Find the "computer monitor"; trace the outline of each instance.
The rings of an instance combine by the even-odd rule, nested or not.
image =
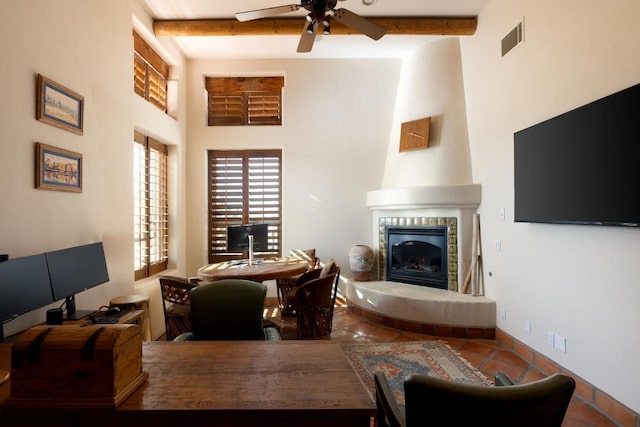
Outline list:
[[[249,251],[248,235],[253,235],[253,251],[258,252],[266,252],[268,249],[268,224],[264,223],[265,224],[252,224],[236,226],[231,226],[227,227],[227,253]]]
[[[83,317],[96,310],[80,312],[76,311],[75,302],[75,294],[76,294],[109,281],[109,277],[102,242],[99,242],[45,253],[49,271],[54,300],[66,299],[66,316],[69,320]]]
[[[2,323],[25,313],[47,305],[54,302],[45,255],[35,255],[12,259],[0,263],[0,342],[3,338],[2,329]]]

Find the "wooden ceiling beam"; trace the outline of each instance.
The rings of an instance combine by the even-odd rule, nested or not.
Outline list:
[[[242,22],[232,19],[165,20],[158,20],[153,23],[154,32],[156,36],[261,36],[284,35],[300,35],[307,21],[301,18],[265,18],[257,20]],[[477,17],[459,18],[430,17],[420,18],[394,18],[380,17],[367,19],[387,29],[387,35],[442,35],[465,36],[474,34],[477,27]],[[356,35],[361,33],[333,20],[331,26],[331,33],[335,35]],[[321,25],[318,32],[322,31]]]

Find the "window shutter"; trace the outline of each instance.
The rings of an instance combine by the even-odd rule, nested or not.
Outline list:
[[[135,280],[150,276],[168,268],[168,152],[166,146],[135,131],[134,138],[134,170],[133,179],[134,201],[134,260]]]
[[[134,267],[136,280],[147,276],[148,255],[148,242],[147,238],[149,231],[147,202],[147,163],[146,138],[141,134],[135,131],[133,148],[134,166],[133,182],[134,192]]]
[[[167,188],[168,178],[167,174],[168,170],[167,164],[168,154],[166,146],[148,137],[149,166],[149,170],[148,174],[149,178],[149,228],[150,232],[149,239],[149,276],[167,269],[168,259],[168,193]]]
[[[142,97],[161,110],[166,112],[167,102],[167,81],[169,74],[169,65],[133,30],[134,48],[134,92]]]
[[[247,122],[244,113],[246,109],[244,106],[244,98],[240,95],[213,95],[209,92],[209,126],[226,125],[241,125]]]
[[[138,95],[146,99],[146,63],[142,57],[138,54],[134,54],[134,92]]]
[[[226,230],[228,226],[252,223],[268,223],[269,245],[267,252],[261,252],[261,256],[281,256],[281,150],[262,150],[228,151],[210,150],[209,155],[209,219],[210,263],[236,258],[238,254],[227,253]]]
[[[220,78],[208,77],[205,82],[208,93],[208,126],[231,125],[282,125],[282,89],[284,85],[284,77],[240,77]]]

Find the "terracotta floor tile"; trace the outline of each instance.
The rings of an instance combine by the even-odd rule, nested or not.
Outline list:
[[[445,342],[472,365],[481,371],[490,381],[498,370],[505,373],[516,382],[526,383],[540,379],[546,376],[539,369],[502,344],[500,340],[470,339],[434,336],[401,330],[382,325],[350,312],[343,305],[334,309],[333,330],[329,339],[333,341],[342,343],[355,342],[389,342],[427,340],[440,340]],[[574,395],[563,423],[563,427],[601,427],[618,426],[614,422]],[[280,319],[278,309],[269,312],[275,321],[281,324],[289,339],[296,339],[296,329],[295,318]],[[511,342],[509,337],[497,330],[495,334],[503,340]],[[537,360],[538,363],[545,367],[549,364],[546,360]]]

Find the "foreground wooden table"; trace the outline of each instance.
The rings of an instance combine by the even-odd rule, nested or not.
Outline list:
[[[252,265],[244,264],[236,264],[232,262],[223,262],[207,265],[200,268],[197,273],[199,279],[207,281],[212,281],[224,279],[245,279],[260,282],[268,280],[291,277],[306,272],[309,266],[308,262],[303,260],[284,258],[285,259],[267,260]]]
[[[92,425],[131,425],[176,426],[180,425],[199,426],[309,426],[314,427],[369,426],[371,417],[375,417],[375,405],[344,355],[339,345],[331,342],[308,341],[250,342],[143,342],[143,368],[149,375],[148,381],[115,410],[91,410],[87,409],[0,411],[0,425],[26,425],[41,419],[47,420],[47,425],[74,425],[70,420],[85,420]],[[9,369],[9,347],[3,343],[0,347],[0,369]],[[5,384],[0,387],[0,401],[8,398],[9,386]]]

